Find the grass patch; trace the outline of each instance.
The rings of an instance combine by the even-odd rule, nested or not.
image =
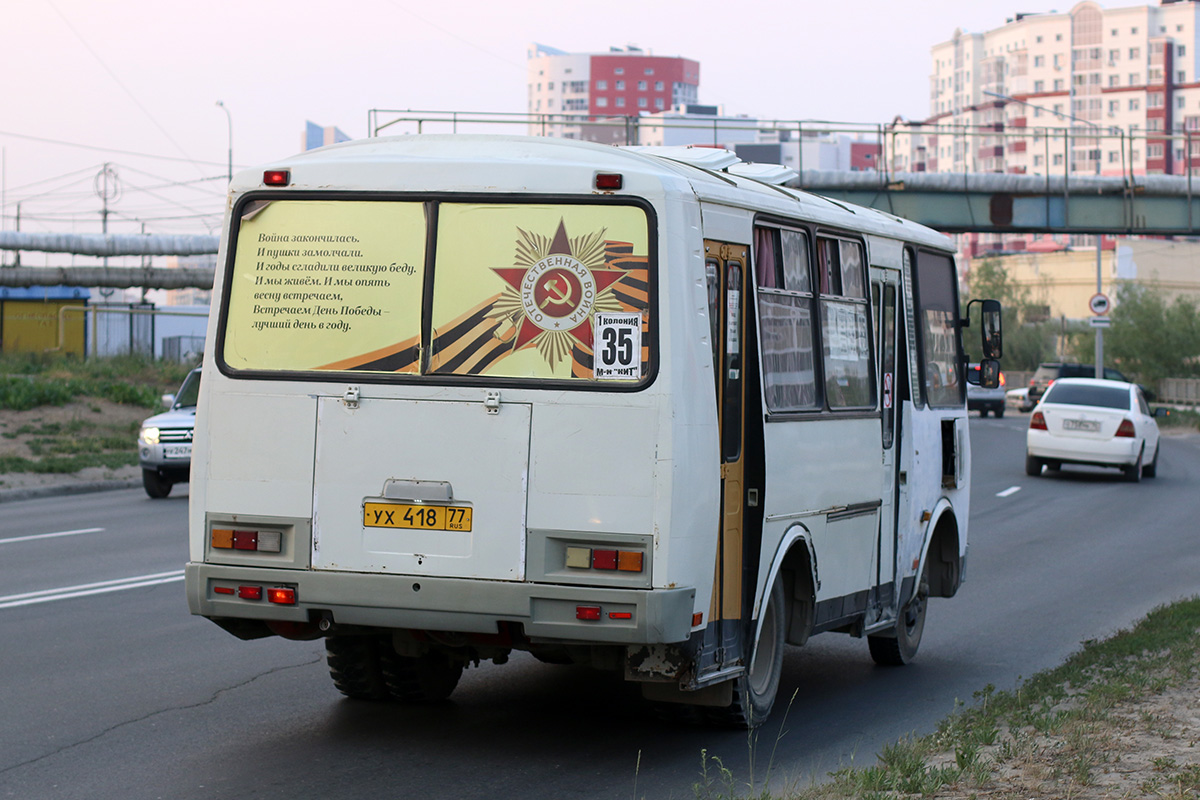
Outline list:
[[[1157,421],[1160,427],[1175,428],[1189,428],[1193,429],[1200,428],[1200,413],[1195,410],[1189,409],[1182,410],[1171,408],[1167,416],[1158,418]]]
[[[0,408],[26,410],[46,405],[61,406],[80,397],[102,398],[113,402],[150,409],[157,407],[162,394],[176,390],[193,365],[160,361],[138,356],[124,356],[83,360],[64,356],[47,357],[34,354],[10,354],[0,356]]]
[[[1200,788],[1200,767],[1190,753],[1183,760],[1156,752],[1128,753],[1131,736],[1160,737],[1154,741],[1178,739],[1178,724],[1135,709],[1135,704],[1174,688],[1190,685],[1200,678],[1200,597],[1156,609],[1137,625],[1102,641],[1091,641],[1059,667],[1035,675],[1010,693],[988,686],[975,694],[974,703],[946,718],[932,735],[905,738],[882,749],[874,766],[835,771],[825,783],[778,795],[761,795],[772,800],[822,800],[926,798],[1009,797],[1068,797],[1121,773],[1138,757],[1145,757],[1142,770],[1112,796],[1143,791],[1166,797],[1193,797]],[[702,786],[731,787],[737,782],[716,759],[717,775],[703,774]]]

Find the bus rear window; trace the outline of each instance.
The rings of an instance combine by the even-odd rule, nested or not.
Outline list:
[[[222,358],[234,371],[361,372],[419,376],[467,376],[621,384],[638,383],[649,377],[651,356],[650,235],[646,211],[633,205],[366,201],[288,199],[243,205],[230,281]]]

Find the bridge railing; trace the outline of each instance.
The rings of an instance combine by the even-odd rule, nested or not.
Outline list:
[[[940,121],[907,121],[898,119],[887,123],[858,123],[822,120],[778,119],[702,115],[660,116],[648,114],[522,113],[371,109],[368,113],[369,136],[397,133],[437,133],[494,132],[498,129],[528,135],[582,138],[617,145],[642,145],[670,130],[673,139],[687,138],[689,144],[709,146],[806,142],[825,136],[843,135],[877,146],[872,161],[885,180],[893,173],[934,172],[1012,172],[1043,175],[1099,175],[1130,178],[1149,172],[1190,176],[1192,168],[1200,169],[1200,131],[1180,127],[1170,131],[1120,127],[1082,120],[1054,125],[1031,125],[1028,115],[984,125],[958,125]],[[803,162],[808,155],[799,147],[795,170],[821,169],[823,165]]]

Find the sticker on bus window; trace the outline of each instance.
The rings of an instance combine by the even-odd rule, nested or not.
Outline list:
[[[594,378],[601,380],[636,380],[640,378],[642,346],[641,342],[642,324],[642,315],[635,313],[609,313],[597,312],[594,317]]]

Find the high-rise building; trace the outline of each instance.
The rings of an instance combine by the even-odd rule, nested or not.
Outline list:
[[[530,133],[607,141],[610,137],[586,123],[604,118],[634,116],[661,112],[683,105],[696,103],[699,81],[699,62],[680,57],[652,55],[637,47],[613,48],[604,53],[569,53],[537,43],[530,45],[527,53],[528,113],[542,116],[536,125],[531,124]]]
[[[305,131],[302,137],[302,147],[305,151],[337,143],[350,141],[350,137],[335,126],[328,126],[322,127],[311,121],[306,121]]]
[[[891,170],[921,172],[997,172],[1056,175],[1200,174],[1200,3],[1196,0],[1159,0],[1159,4],[1106,9],[1091,0],[1082,0],[1065,13],[1019,13],[1002,26],[982,33],[954,32],[951,38],[931,48],[930,117],[919,122],[895,122],[887,147]],[[1032,237],[1016,235],[971,235],[964,248],[969,252],[1038,248]],[[1044,242],[1052,250],[1067,241]]]
[[[1159,5],[1105,9],[1095,2],[1084,0],[1065,13],[1018,14],[1001,27],[980,34],[956,30],[950,39],[932,47],[929,119],[906,127],[913,135],[903,143],[891,166],[899,171],[984,172],[1115,174],[1182,174],[1200,167],[1200,3],[1195,0],[1161,0]]]

